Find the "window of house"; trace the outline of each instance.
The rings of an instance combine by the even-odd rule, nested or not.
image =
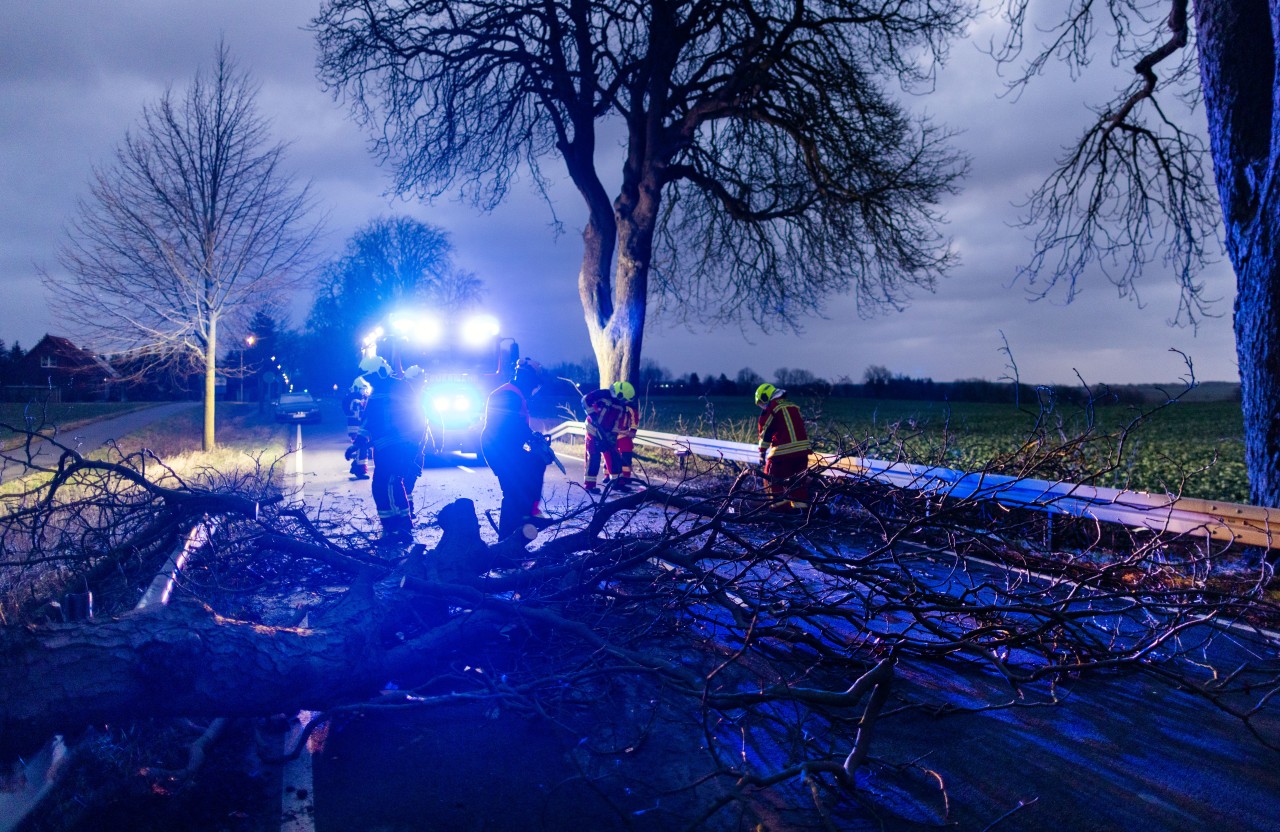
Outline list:
[[[47,369],[57,367],[56,356],[49,354],[40,356],[40,363],[41,367]]]

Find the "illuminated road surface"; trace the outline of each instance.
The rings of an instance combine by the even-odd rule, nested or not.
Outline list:
[[[322,423],[302,426],[302,472],[290,480],[301,487],[307,504],[343,510],[358,524],[369,530],[376,529],[376,518],[369,480],[356,481],[349,474],[349,462],[342,456],[349,443],[344,420],[333,402],[327,401]],[[496,523],[501,496],[495,475],[471,455],[452,453],[430,459],[414,491],[416,512],[422,517],[415,532],[417,541],[431,544],[440,534],[425,521],[454,499],[467,498],[475,502],[484,537],[491,542],[497,538],[483,516],[490,510]],[[568,472],[567,477],[552,465],[547,468],[543,504],[551,512],[556,514],[581,504],[585,496],[581,488],[572,484],[581,481],[583,469],[582,460],[576,457],[562,459]],[[284,463],[286,471],[295,471],[293,459]],[[297,426],[287,426],[291,437],[296,437]]]
[[[1280,828],[1280,754],[1263,746],[1236,720],[1189,695],[1140,677],[1115,677],[1075,683],[1062,703],[1052,708],[1008,708],[934,718],[919,710],[905,711],[884,722],[871,753],[879,761],[892,764],[915,761],[941,778],[917,777],[914,788],[872,777],[860,785],[883,810],[883,829],[920,830],[952,822],[957,830],[982,830],[1000,818],[1000,831],[1058,829],[1089,832],[1143,830],[1262,832]],[[447,713],[372,714],[332,730],[314,761],[316,828],[323,832],[353,828],[398,830],[481,829],[490,808],[549,789],[543,806],[529,806],[529,829],[557,829],[556,810],[593,816],[591,831],[664,828],[660,813],[620,818],[608,812],[592,815],[589,804],[564,807],[560,765],[565,739],[535,720],[486,713],[483,708],[458,708]],[[306,428],[304,483],[308,499],[352,500],[373,512],[367,482],[350,483],[342,454],[347,439],[336,417],[320,429]],[[987,700],[1002,684],[983,668],[963,668],[959,662],[902,662],[897,672],[904,689],[940,704],[967,705]],[[497,510],[499,495],[493,474],[460,456],[437,461],[424,474],[415,493],[419,507],[431,513],[459,496],[474,499],[479,510]],[[582,492],[549,467],[546,492],[554,511],[580,502]],[[1273,711],[1256,725],[1272,739],[1280,737],[1280,723]],[[581,478],[581,460],[565,460],[571,478]],[[1229,639],[1222,648],[1248,653],[1249,645]],[[947,816],[938,783],[945,781],[951,808]],[[434,532],[422,527],[417,539],[431,543]],[[487,539],[495,537],[481,520]]]

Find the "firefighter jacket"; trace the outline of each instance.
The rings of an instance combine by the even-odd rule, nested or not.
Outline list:
[[[617,430],[619,437],[634,440],[640,420],[638,408],[634,402],[620,401],[619,405],[621,412],[617,424]]]
[[[426,432],[426,418],[418,397],[419,388],[404,379],[381,376],[374,381],[374,387],[364,410],[362,428],[376,450],[402,443],[420,446],[424,443]]]
[[[532,449],[533,430],[530,425],[527,401],[524,393],[511,382],[497,388],[491,393],[486,402],[484,423],[481,436],[482,448],[485,455],[507,455],[523,449],[527,443]]]
[[[588,438],[607,446],[616,445],[619,429],[619,423],[623,416],[624,408],[609,390],[599,389],[587,394],[582,400],[586,413],[586,430]]]
[[[784,398],[778,398],[771,401],[758,418],[759,446],[761,452],[767,459],[777,456],[803,453],[807,455],[811,449],[811,444],[798,406]]]
[[[368,398],[364,393],[348,392],[343,401],[343,409],[346,417],[347,431],[353,437],[360,432],[364,411],[368,403]]]

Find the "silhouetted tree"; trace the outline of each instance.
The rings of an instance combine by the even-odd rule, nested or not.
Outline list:
[[[745,367],[739,370],[735,378],[737,385],[741,388],[749,388],[753,390],[764,381],[763,377],[749,367]]]
[[[453,262],[454,249],[447,233],[438,227],[404,216],[378,218],[365,225],[348,240],[344,254],[328,263],[322,271],[319,290],[308,321],[310,374],[327,384],[351,382],[344,374],[356,366],[361,338],[398,306],[407,305],[453,311],[476,303],[481,295],[482,283],[475,275],[459,270]]]
[[[638,383],[636,385],[637,393],[644,395],[649,395],[655,387],[664,383],[671,377],[669,371],[651,359],[645,359],[641,365]]]
[[[1134,0],[1073,0],[1056,26],[1044,30],[1049,34],[1017,83],[1026,83],[1049,59],[1062,58],[1074,68],[1085,64],[1101,16],[1121,38],[1112,46],[1115,62],[1135,68],[1133,82],[1096,119],[1048,181],[1032,196],[1028,221],[1041,227],[1029,273],[1047,279],[1047,290],[1064,280],[1069,297],[1089,264],[1120,265],[1109,274],[1125,295],[1134,293],[1135,281],[1148,263],[1170,264],[1182,290],[1178,319],[1194,322],[1207,311],[1198,271],[1224,220],[1226,250],[1238,278],[1234,320],[1252,501],[1261,505],[1280,506],[1280,304],[1280,194],[1273,185],[1280,158],[1274,103],[1279,87],[1276,38],[1277,3],[1264,0],[1166,0],[1156,3]],[[1204,105],[1209,137],[1207,145],[1170,115],[1167,98],[1179,96]],[[1014,25],[1000,57],[1008,61],[1020,54],[1029,14],[1039,6],[1030,0],[1006,0],[1006,11]],[[1217,187],[1216,200],[1206,165],[1211,161]]]
[[[374,132],[377,155],[395,166],[397,191],[433,198],[455,188],[484,210],[502,202],[523,165],[544,186],[543,158],[554,153],[583,198],[586,214],[579,291],[602,383],[638,377],[649,300],[658,293],[700,321],[750,318],[768,327],[783,327],[819,307],[825,293],[853,290],[866,310],[903,304],[912,287],[928,287],[952,259],[948,244],[937,232],[936,202],[949,191],[964,165],[943,146],[947,136],[923,119],[913,120],[888,89],[925,80],[972,10],[961,0],[911,0],[885,5],[846,0],[804,4],[736,0],[690,3],[673,0],[528,0],[500,3],[429,0],[328,0],[313,23],[320,49],[320,76],[331,89],[347,96],[358,119]],[[620,176],[601,169],[601,141],[613,144],[618,130],[624,132]]]

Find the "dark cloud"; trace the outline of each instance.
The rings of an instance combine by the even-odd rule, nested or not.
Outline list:
[[[551,194],[564,234],[554,234],[552,210],[526,186],[488,216],[448,199],[432,206],[387,198],[388,179],[367,153],[367,139],[314,79],[314,43],[304,28],[319,6],[315,0],[223,0],[217,3],[178,3],[162,0],[43,0],[37,3],[10,1],[0,41],[0,184],[8,198],[0,209],[0,283],[7,298],[0,315],[0,338],[30,345],[45,331],[62,331],[50,317],[34,264],[54,269],[61,230],[87,185],[92,164],[106,162],[142,109],[171,85],[179,89],[209,60],[220,35],[261,84],[259,103],[279,139],[290,143],[290,164],[311,186],[327,221],[326,246],[336,252],[346,237],[374,216],[402,212],[449,229],[463,265],[484,279],[491,304],[529,353],[550,361],[586,357],[589,347],[576,290],[582,212],[575,191],[560,185]],[[708,331],[654,321],[646,338],[646,354],[676,372],[728,373],[748,365],[766,375],[783,366],[807,368],[823,376],[859,378],[868,364],[935,379],[1002,376],[1006,371],[1002,332],[1026,381],[1070,382],[1077,371],[1089,382],[1170,381],[1184,370],[1170,347],[1190,353],[1202,378],[1235,378],[1234,353],[1229,316],[1235,281],[1227,265],[1215,265],[1204,275],[1224,317],[1208,321],[1196,332],[1166,326],[1178,303],[1173,280],[1155,268],[1140,283],[1143,306],[1120,299],[1102,274],[1090,274],[1076,303],[1064,307],[1059,295],[1032,304],[1014,274],[1031,250],[1027,231],[1017,228],[1017,203],[1035,186],[1089,117],[1088,104],[1100,104],[1129,79],[1101,65],[1079,82],[1053,71],[1015,100],[998,97],[1003,84],[990,60],[968,42],[956,45],[934,93],[911,99],[920,112],[959,131],[955,143],[973,162],[964,191],[944,206],[962,264],[931,293],[919,293],[907,311],[863,319],[849,297],[827,299],[823,317],[807,321],[803,334],[747,335],[732,327]],[[980,42],[996,31],[988,20],[975,31]],[[294,323],[305,317],[307,298],[297,299]]]

